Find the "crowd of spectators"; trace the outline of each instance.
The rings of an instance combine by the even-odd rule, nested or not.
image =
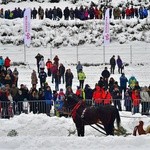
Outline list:
[[[58,20],[58,21],[63,18],[65,19],[63,20],[71,20],[78,19],[82,20],[95,19],[104,19],[106,9],[109,8],[110,10],[110,18],[119,19],[123,19],[138,18],[143,19],[148,17],[148,12],[150,9],[150,5],[148,6],[142,6],[144,5],[139,6],[135,6],[131,3],[128,3],[124,6],[113,7],[110,5],[100,4],[102,5],[98,6],[93,3],[92,2],[90,7],[85,7],[81,5],[80,7],[73,8],[69,8],[67,5],[63,11],[60,7],[53,6],[55,7],[51,8],[47,8],[44,10],[40,5],[38,9],[34,7],[31,11],[31,18],[34,19],[38,19],[43,20],[41,19],[47,18],[51,20]],[[4,10],[2,7],[0,10],[0,18],[11,19],[19,18],[23,18],[23,14],[25,10],[18,7],[13,10],[7,9],[9,10]]]
[[[72,87],[73,81],[75,74],[72,73],[70,68],[66,69],[64,65],[59,62],[59,57],[56,55],[53,60],[48,59],[45,63],[44,56],[38,53],[35,57],[37,61],[37,72],[35,69],[31,74],[31,88],[27,87],[26,85],[22,84],[18,86],[18,81],[19,73],[17,69],[11,70],[11,61],[9,57],[4,58],[0,55],[0,110],[1,116],[5,118],[8,117],[8,118],[14,114],[18,114],[31,112],[36,113],[45,113],[50,117],[50,111],[53,104],[55,109],[55,115],[62,116],[61,112],[64,101],[69,95],[74,94],[85,102],[89,106],[93,105],[96,107],[100,105],[110,105],[112,104],[120,110],[118,111],[122,111],[124,106],[126,111],[130,111],[134,114],[140,112],[140,103],[142,108],[141,113],[148,116],[150,108],[150,87],[141,87],[138,82],[136,78],[132,76],[128,79],[120,68],[120,61],[122,61],[120,55],[116,60],[114,54],[110,59],[110,67],[112,57],[116,63],[118,67],[118,74],[120,74],[119,83],[110,75],[115,73],[115,66],[113,72],[109,71],[106,66],[101,73],[99,81],[98,80],[93,89],[87,83],[84,87],[84,80],[87,78],[83,70],[84,69],[82,65],[79,61],[76,67],[77,71],[77,77],[79,81],[76,91],[73,91]],[[47,82],[46,80],[47,76],[51,78],[51,83]],[[59,87],[60,84],[65,84],[65,89]],[[51,88],[51,84],[55,85],[53,91]],[[37,88],[38,83],[40,83],[40,87]],[[122,99],[124,99],[124,104],[122,103]]]

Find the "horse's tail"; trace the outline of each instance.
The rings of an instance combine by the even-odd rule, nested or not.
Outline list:
[[[121,121],[120,115],[118,109],[116,107],[116,121],[118,129],[119,129]]]

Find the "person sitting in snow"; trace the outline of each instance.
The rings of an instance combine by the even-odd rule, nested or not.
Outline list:
[[[142,135],[150,133],[150,125],[147,126],[146,130],[143,129],[144,122],[143,121],[139,121],[139,125],[135,126],[133,131],[133,135],[136,136],[138,132],[138,135]]]

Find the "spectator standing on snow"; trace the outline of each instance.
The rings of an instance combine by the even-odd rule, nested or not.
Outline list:
[[[111,74],[114,74],[116,64],[115,55],[113,55],[110,60],[110,70]]]
[[[106,79],[106,80],[108,84],[108,80],[110,76],[110,72],[109,72],[107,67],[105,67],[101,74],[104,79]]]
[[[37,74],[36,76],[36,71],[34,69],[33,72],[31,74],[31,80],[32,88],[35,84],[36,86],[38,82]]]
[[[117,108],[118,106],[118,110],[121,111],[122,111],[121,103],[122,95],[120,91],[118,86],[116,85],[114,88],[114,89],[112,93],[113,102],[115,107]]]
[[[45,101],[46,105],[46,113],[49,117],[50,115],[50,111],[53,104],[52,95],[51,87],[49,86],[47,86],[45,91],[44,92]]]
[[[36,7],[34,7],[31,13],[33,19],[34,19],[38,18],[36,17],[37,15],[37,10],[34,8]]]
[[[83,68],[82,64],[81,64],[79,60],[78,63],[76,67],[77,73],[78,74],[80,70],[84,69]]]
[[[84,82],[86,78],[86,76],[82,69],[81,69],[78,74],[79,85],[83,90],[84,84]]]
[[[9,57],[6,57],[4,61],[4,65],[6,70],[7,72],[7,70],[10,66],[11,61]]]
[[[60,78],[60,75],[58,69],[54,77],[55,83],[55,91],[59,91]]]
[[[65,68],[63,64],[61,62],[59,68],[60,80],[60,84],[63,83],[64,85],[65,80],[65,76],[64,78],[65,74],[64,76],[65,72]],[[61,81],[62,78],[62,83]]]
[[[134,88],[137,81],[138,80],[134,77],[136,76],[131,76],[129,79],[128,83],[130,88],[133,89]]]
[[[122,74],[123,67],[123,63],[122,60],[118,54],[118,57],[116,61],[117,61],[118,71],[119,74]]]
[[[17,88],[18,86],[18,77],[19,79],[18,75],[19,77],[19,73],[17,69],[18,68],[14,68],[13,72],[12,73],[14,77],[15,81],[14,79],[14,84],[15,84]]]
[[[67,6],[64,10],[64,20],[69,20],[70,11],[68,7]]]
[[[39,67],[39,63],[42,57],[43,58],[44,58],[43,55],[42,55],[39,53],[35,56],[37,64],[38,74],[40,72]]]
[[[54,62],[51,69],[52,77],[52,83],[54,83],[54,79],[56,74],[58,70],[58,68],[56,64]]]
[[[142,113],[141,111],[142,115],[149,115],[150,105],[149,107],[150,101],[150,97],[148,93],[148,87],[146,86],[144,86],[140,92],[141,101],[142,109]]]
[[[126,109],[126,111],[130,111],[131,113],[132,107],[132,100],[128,90],[127,90],[124,95],[124,105]]]
[[[122,94],[122,91],[124,91],[124,94],[126,92],[128,80],[125,75],[123,72],[120,78],[120,90]]]
[[[47,71],[47,75],[50,76],[51,76],[51,73],[52,63],[49,58],[46,63]]]
[[[58,69],[59,63],[59,59],[57,55],[56,55],[53,60],[54,60],[54,65],[55,63]]]
[[[132,97],[131,95],[132,100],[133,112],[133,114],[138,113],[139,113],[140,99],[140,92],[137,90],[132,90]]]
[[[40,84],[41,88],[44,88],[44,85],[46,81],[47,75],[45,71],[43,70],[42,69],[39,73]]]
[[[45,69],[45,65],[44,58],[41,58],[40,62],[39,63],[39,67],[40,71]]]
[[[4,65],[4,60],[2,56],[0,56],[0,71],[3,69]]]
[[[65,75],[66,89],[69,85],[72,89],[72,85],[73,79],[74,77],[72,71],[71,73],[71,69],[67,69]]]

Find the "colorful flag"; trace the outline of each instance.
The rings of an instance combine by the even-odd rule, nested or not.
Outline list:
[[[24,15],[23,23],[24,33],[24,43],[26,46],[30,46],[31,40],[31,10],[32,9],[28,8],[26,10],[25,8]]]
[[[110,20],[109,13],[109,9],[108,7],[105,13],[105,17],[104,30],[104,45],[106,45],[110,43],[110,32],[109,34],[110,30],[110,26],[109,28]]]

